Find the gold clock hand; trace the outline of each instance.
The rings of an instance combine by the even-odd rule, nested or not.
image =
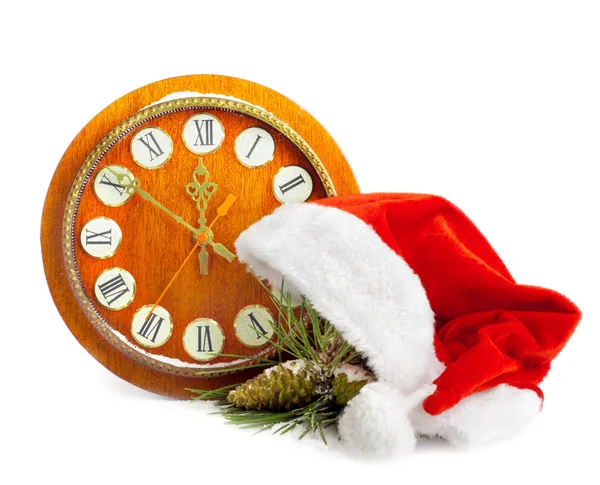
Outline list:
[[[167,214],[179,223],[195,234],[199,231],[189,224],[179,216],[174,213],[159,202],[153,198],[151,194],[140,188],[140,180],[136,178],[132,180],[127,175],[116,172],[109,167],[106,168],[117,178],[117,182],[128,190],[133,190],[144,199],[148,201]]]
[[[201,245],[201,250],[198,256],[199,256],[200,274],[203,275],[207,275],[208,273],[208,253],[205,245],[203,245],[202,247]]]
[[[178,216],[171,211],[155,199],[147,192],[135,185],[134,187],[136,191],[143,199],[148,201],[155,205],[159,209],[166,213],[175,220],[195,234],[199,231],[189,224],[179,216]],[[135,180],[138,181],[138,179]]]
[[[229,194],[225,201],[221,204],[217,210],[217,215],[210,225],[203,231],[198,230],[196,237],[198,241],[202,246],[201,252],[199,254],[200,274],[204,275],[208,274],[208,253],[205,246],[208,244],[212,246],[215,253],[225,258],[230,262],[235,258],[235,254],[229,251],[226,247],[219,243],[215,243],[212,239],[212,234],[210,231],[219,218],[225,216],[233,204],[236,200],[236,196]]]
[[[212,246],[215,253],[225,258],[227,261],[231,262],[235,259],[236,255],[231,252],[223,245],[220,243],[216,243],[212,240],[208,242]]]
[[[201,156],[199,159],[198,165],[193,173],[193,181],[185,186],[188,194],[196,202],[196,206],[200,216],[198,220],[199,226],[199,231],[202,232],[206,230],[206,223],[205,212],[208,202],[217,190],[217,184],[209,181],[209,173],[203,164]]]

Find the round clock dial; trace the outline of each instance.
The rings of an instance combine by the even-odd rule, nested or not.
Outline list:
[[[216,387],[241,378],[221,372],[249,361],[249,357],[272,353],[273,317],[276,313],[266,292],[235,256],[234,241],[244,229],[282,204],[295,203],[357,191],[351,172],[339,154],[331,168],[301,133],[307,127],[290,125],[287,112],[274,113],[241,96],[240,90],[270,91],[249,82],[214,76],[193,76],[175,79],[193,81],[201,91],[173,93],[174,79],[141,88],[150,105],[129,114],[108,129],[93,147],[79,160],[65,157],[60,165],[69,163],[72,179],[54,180],[46,204],[42,233],[46,270],[53,295],[67,323],[82,342],[107,367],[139,386],[171,396],[185,396],[185,387]],[[66,288],[62,278],[56,283],[55,261],[48,261],[47,253],[58,233],[45,228],[49,210],[58,216],[54,194],[59,187],[64,195],[60,234],[62,262],[66,271]],[[232,82],[230,89],[222,89],[228,97],[200,94],[219,92],[214,84],[216,80]],[[112,366],[108,354],[118,356],[119,366]],[[218,371],[216,379],[205,375],[207,371]],[[277,93],[278,100],[294,105]],[[69,293],[57,297],[58,288]],[[69,313],[65,316],[65,297]],[[94,353],[101,344],[100,356]]]

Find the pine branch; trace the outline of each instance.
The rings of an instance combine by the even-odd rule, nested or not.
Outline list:
[[[359,354],[344,340],[336,328],[328,321],[319,315],[309,301],[302,297],[299,309],[293,309],[291,294],[284,292],[283,282],[278,297],[257,277],[258,281],[269,295],[278,311],[277,318],[273,323],[273,336],[267,339],[268,343],[277,349],[279,360],[224,354],[218,356],[247,360],[234,369],[239,371],[262,367],[277,367],[269,374],[264,373],[244,383],[239,383],[212,390],[188,389],[198,395],[193,399],[218,399],[216,414],[223,416],[227,423],[262,432],[269,430],[276,434],[287,434],[298,427],[302,428],[299,440],[311,433],[318,433],[323,442],[327,444],[324,429],[336,425],[344,404],[369,380],[368,372],[363,380],[350,382],[345,374],[334,377],[337,369],[360,358]],[[279,364],[283,355],[291,356],[299,362],[287,366]],[[201,371],[198,375],[217,374],[224,371]]]

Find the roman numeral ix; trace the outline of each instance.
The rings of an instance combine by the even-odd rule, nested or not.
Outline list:
[[[99,244],[106,244],[110,245],[112,242],[112,229],[102,232],[97,233],[90,230],[86,228],[86,245]]]
[[[109,306],[125,294],[131,291],[130,290],[123,279],[121,273],[113,278],[99,285],[98,284],[98,288],[106,300]]]
[[[160,329],[165,319],[153,313],[152,313],[146,320],[143,325],[138,334],[154,343]]]
[[[194,146],[210,146],[214,145],[213,140],[213,124],[214,120],[210,119],[208,120],[204,119],[202,120],[194,120],[197,132],[197,137],[194,143]]]
[[[284,184],[279,186],[280,189],[283,195],[290,190],[291,190],[301,184],[305,183],[305,181],[302,176],[302,174],[301,174]]]
[[[151,161],[160,156],[164,154],[164,152],[158,143],[154,136],[154,132],[151,131],[139,139],[138,140],[149,149],[150,161]]]

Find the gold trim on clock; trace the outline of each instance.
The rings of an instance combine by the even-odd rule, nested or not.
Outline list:
[[[337,195],[333,182],[322,162],[315,152],[301,136],[286,123],[265,110],[238,100],[208,96],[202,96],[178,99],[155,104],[140,111],[122,122],[108,133],[91,151],[78,171],[68,195],[65,207],[62,228],[62,250],[67,279],[80,308],[89,322],[110,344],[132,359],[151,369],[174,375],[192,377],[197,376],[198,371],[215,369],[215,365],[183,362],[174,365],[169,359],[162,359],[156,355],[143,352],[140,347],[111,328],[98,312],[82,284],[75,255],[75,220],[80,198],[87,184],[94,181],[89,177],[106,152],[120,139],[146,122],[162,115],[178,111],[206,108],[232,111],[250,116],[267,124],[286,137],[302,152],[314,169],[322,184],[328,197]],[[245,364],[251,360],[239,358],[219,365],[221,371],[226,371],[227,367]],[[258,351],[254,357],[264,356],[273,350],[270,346]]]

